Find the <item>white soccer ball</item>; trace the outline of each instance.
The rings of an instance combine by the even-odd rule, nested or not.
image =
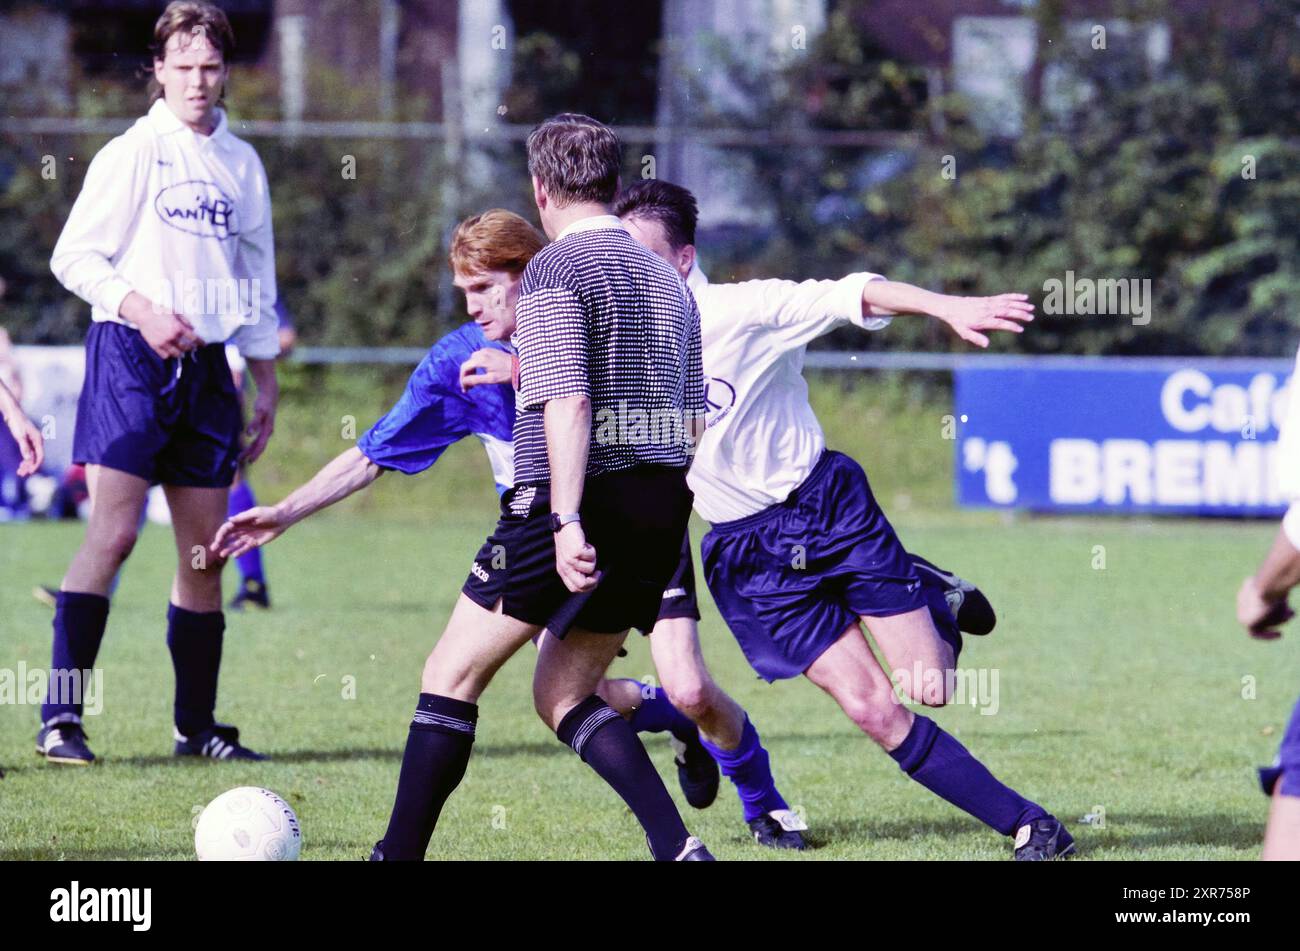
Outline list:
[[[195,830],[195,848],[199,861],[292,861],[298,859],[301,846],[301,834],[297,817],[287,802],[270,790],[258,787],[237,787],[222,794],[210,802],[200,815]]]

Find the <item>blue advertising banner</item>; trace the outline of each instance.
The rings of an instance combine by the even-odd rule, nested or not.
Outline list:
[[[1295,364],[1285,360],[1231,360],[1096,358],[990,358],[965,361],[955,371],[956,488],[959,505],[1051,511],[1261,516],[1279,516],[1287,507],[1277,486],[1278,429],[1287,409],[1287,386]]]

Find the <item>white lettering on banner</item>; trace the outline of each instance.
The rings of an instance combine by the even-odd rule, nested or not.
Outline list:
[[[1258,505],[1262,503],[1277,504],[1280,500],[1273,469],[1277,448],[1277,443],[1242,442],[1235,445],[1220,441],[1204,443],[1204,502],[1210,505]]]
[[[1124,505],[1164,507],[1278,506],[1283,503],[1276,476],[1278,449],[1277,442],[1158,440],[1152,443],[1131,439],[1102,440],[1054,439],[1049,445],[1049,491],[1052,502],[1063,505]]]
[[[1127,495],[1136,505],[1149,505],[1152,499],[1151,486],[1151,453],[1148,445],[1144,441],[1129,439],[1106,440],[1102,444],[1102,464],[1103,500],[1110,505],[1123,504]]]
[[[1197,432],[1208,424],[1208,407],[1202,403],[1188,410],[1185,403],[1185,394],[1190,393],[1203,399],[1207,398],[1212,390],[1212,383],[1204,373],[1194,370],[1181,370],[1172,374],[1166,379],[1161,392],[1161,408],[1166,421],[1179,432]]]
[[[964,441],[962,447],[964,468],[972,472],[984,471],[985,477],[985,495],[993,504],[1010,505],[1017,501],[1018,491],[1013,475],[1018,466],[1018,460],[1007,442],[1001,441],[985,442],[983,438],[973,437]]]
[[[1157,505],[1180,506],[1195,506],[1201,503],[1201,488],[1199,481],[1200,446],[1196,442],[1177,440],[1162,440],[1155,443],[1155,460],[1154,469],[1155,479],[1154,496]]]
[[[1169,425],[1180,432],[1193,433],[1209,428],[1221,433],[1241,432],[1248,420],[1256,434],[1280,426],[1286,413],[1287,386],[1279,387],[1276,377],[1270,373],[1255,374],[1247,386],[1226,383],[1215,386],[1208,375],[1198,370],[1187,369],[1173,372],[1162,386],[1160,401],[1163,418]]]
[[[1049,452],[1049,490],[1052,501],[1064,505],[1085,505],[1094,503],[1100,494],[1100,449],[1095,441],[1084,439],[1056,439],[1051,442]]]

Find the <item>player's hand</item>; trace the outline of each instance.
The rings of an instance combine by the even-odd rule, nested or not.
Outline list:
[[[259,390],[254,405],[252,417],[245,430],[246,437],[251,441],[240,456],[240,462],[250,465],[261,455],[274,431],[276,408],[276,395]]]
[[[511,354],[502,350],[490,348],[483,348],[478,350],[462,363],[460,369],[460,384],[463,391],[467,391],[472,387],[485,384],[511,384],[513,377],[513,358]]]
[[[947,298],[941,313],[935,314],[951,327],[960,338],[979,347],[984,348],[989,345],[988,331],[1001,331],[1023,333],[1023,324],[1033,320],[1035,307],[1024,293],[1010,293],[989,297],[966,297],[952,296]]]
[[[1258,588],[1253,577],[1248,577],[1242,583],[1237,595],[1237,620],[1252,637],[1263,640],[1274,640],[1281,637],[1281,632],[1277,627],[1294,617],[1294,612],[1289,607],[1285,598],[1275,601],[1266,600]]]
[[[259,506],[244,511],[227,520],[221,525],[209,546],[212,552],[224,559],[240,556],[275,539],[289,527],[290,523],[275,506]]]
[[[5,421],[10,432],[21,451],[22,461],[17,470],[17,477],[24,478],[36,473],[44,461],[43,437],[41,431],[19,411],[15,410]]]
[[[567,523],[555,536],[556,562],[557,572],[571,592],[578,593],[593,590],[599,581],[599,574],[596,570],[596,550],[587,542],[580,522]]]
[[[196,334],[193,327],[186,318],[167,309],[155,307],[142,297],[134,295],[140,299],[128,307],[125,302],[121,312],[138,327],[139,331],[153,350],[164,359],[175,357],[203,345],[204,341]]]

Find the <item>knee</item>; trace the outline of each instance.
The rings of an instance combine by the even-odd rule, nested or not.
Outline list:
[[[193,544],[187,552],[181,554],[179,566],[182,575],[190,578],[200,583],[219,584],[220,576],[226,563],[225,559],[214,554],[205,544]]]
[[[421,693],[440,694],[441,679],[439,675],[440,671],[435,663],[432,653],[426,660],[422,670],[421,681]]]
[[[707,717],[714,707],[716,688],[708,678],[691,675],[664,681],[663,688],[671,704],[683,714],[694,721]]]
[[[438,657],[436,651],[429,655],[423,667],[421,679],[421,692],[430,694],[473,702],[477,702],[479,691],[475,687],[471,673]]]
[[[553,731],[558,731],[559,725],[566,713],[578,704],[584,698],[575,698],[567,691],[561,689],[544,678],[534,678],[533,691],[534,709],[541,720]]]
[[[892,694],[867,690],[860,690],[839,699],[841,707],[858,728],[877,742],[887,746],[892,742],[901,728],[906,725],[907,715],[905,709]]]
[[[101,556],[116,564],[120,564],[126,560],[135,546],[138,536],[138,531],[134,524],[113,529],[106,532],[98,532],[90,543]]]
[[[925,706],[935,708],[945,706],[950,702],[952,694],[952,682],[951,671],[947,668],[930,667],[923,669],[920,676],[909,678],[904,691],[910,700]]]
[[[898,690],[913,702],[930,707],[943,707],[951,701],[955,677],[953,654],[951,648],[944,644],[930,656],[915,659],[909,666],[895,668],[893,678]]]
[[[608,705],[626,719],[630,719],[640,700],[640,684],[635,681],[622,680],[618,681],[607,678],[602,678],[595,691],[596,695]]]

